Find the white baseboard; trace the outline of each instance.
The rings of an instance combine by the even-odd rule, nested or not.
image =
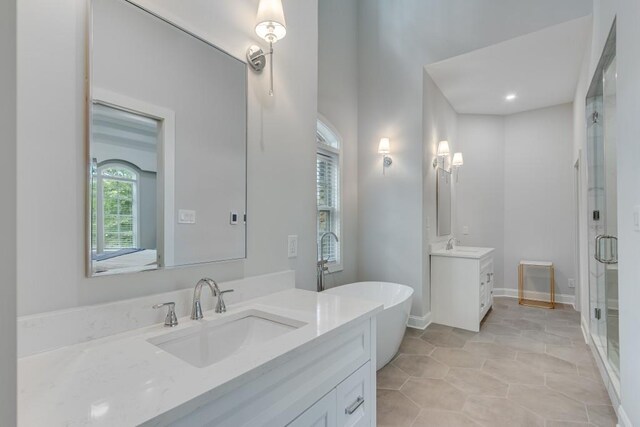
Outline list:
[[[590,343],[589,336],[589,327],[587,321],[581,316],[580,315],[581,323],[581,328],[586,345]]]
[[[493,292],[494,297],[501,297],[518,298],[518,290],[511,288],[494,288]],[[548,301],[550,297],[549,293],[540,292],[532,291],[525,291],[524,294],[525,298],[529,299],[540,300],[544,300]],[[575,295],[555,294],[555,302],[565,304],[569,304],[575,307]]]
[[[424,316],[421,317],[419,316],[410,315],[408,321],[407,326],[412,328],[424,330],[431,324],[431,311]]]
[[[631,422],[623,408],[621,404],[618,408],[618,426],[621,427],[633,427],[633,426]]]

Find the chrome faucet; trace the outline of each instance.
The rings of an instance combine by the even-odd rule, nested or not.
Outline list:
[[[328,265],[327,267],[328,260],[324,256],[324,251],[323,242],[326,236],[334,236],[336,243],[339,242],[339,238],[335,233],[331,232],[326,232],[321,236],[319,245],[320,259],[317,264],[317,291],[320,292],[324,291],[325,287],[324,282],[324,276],[326,271],[328,271]]]
[[[199,320],[203,318],[201,303],[201,291],[203,285],[208,285],[211,291],[212,296],[216,296],[216,294],[219,289],[217,283],[213,280],[209,278],[201,278],[197,283],[194,290],[193,304],[192,309],[191,319],[195,320]]]
[[[453,237],[449,239],[446,245],[446,250],[453,250],[455,241],[455,237]]]
[[[199,280],[194,291],[193,305],[191,319],[195,320],[199,320],[203,318],[201,303],[201,290],[204,285],[208,285],[213,296],[218,298],[215,308],[215,313],[222,313],[226,312],[226,305],[223,298],[223,293],[233,292],[233,289],[221,291],[215,281],[209,278],[204,278]]]

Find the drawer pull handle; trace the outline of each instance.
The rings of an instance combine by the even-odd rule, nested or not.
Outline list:
[[[353,403],[346,408],[345,409],[345,414],[350,415],[351,415],[363,404],[365,400],[362,396],[359,396]]]

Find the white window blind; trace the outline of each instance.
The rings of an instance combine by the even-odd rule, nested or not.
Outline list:
[[[325,232],[333,232],[340,238],[340,155],[338,139],[325,125],[318,121],[317,143],[318,147],[317,154],[317,221],[318,259],[319,261],[322,253],[329,263],[340,264],[340,245],[332,238],[325,238],[320,249],[320,239]]]
[[[92,247],[97,253],[101,253],[123,249],[136,248],[138,239],[137,233],[138,225],[137,205],[138,201],[138,177],[136,172],[125,166],[116,164],[112,164],[98,168],[95,175],[95,186],[92,190],[95,198],[92,202],[96,214],[92,216]]]

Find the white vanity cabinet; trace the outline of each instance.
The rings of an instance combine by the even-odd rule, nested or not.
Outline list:
[[[204,426],[252,427],[257,426],[281,427],[285,426],[306,427],[314,426],[339,427],[375,427],[375,316],[336,334],[327,334],[306,348],[289,355],[280,364],[263,375],[219,395],[188,402],[184,407],[158,417],[145,425]],[[183,417],[175,415],[187,412]]]
[[[480,327],[480,323],[491,307],[493,302],[494,271],[493,254],[493,248],[456,247],[452,250],[439,249],[431,252],[431,297],[432,319],[434,323],[450,326],[477,332]]]
[[[372,404],[371,371],[371,363],[368,362],[360,368],[287,426],[296,427],[357,427],[372,426],[371,415],[375,408]]]

